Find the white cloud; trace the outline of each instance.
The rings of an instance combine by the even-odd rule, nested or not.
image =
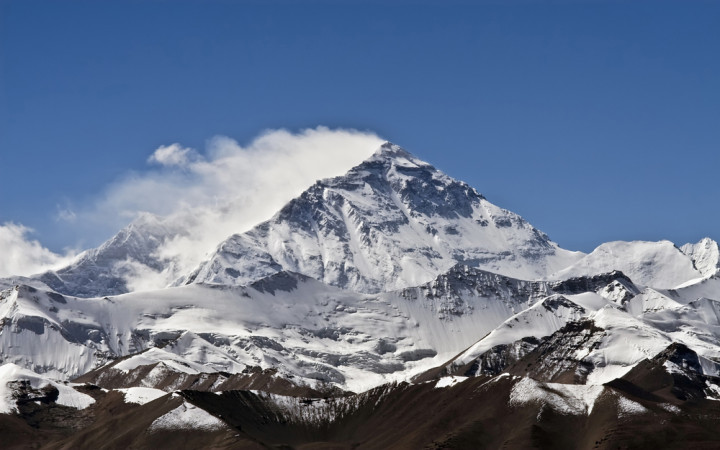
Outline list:
[[[209,141],[204,155],[176,144],[160,148],[153,153],[151,160],[164,163],[162,168],[142,173],[131,173],[109,185],[102,196],[85,210],[75,210],[77,221],[85,220],[93,226],[106,224],[114,231],[125,225],[140,213],[147,212],[164,216],[196,208],[218,208],[231,204],[233,211],[244,218],[233,229],[253,224],[268,217],[285,203],[308,187],[318,179],[340,175],[372,154],[384,142],[373,133],[352,130],[319,127],[294,133],[284,130],[269,130],[244,146],[229,137],[215,137]]]
[[[72,223],[76,221],[77,217],[76,213],[72,210],[68,208],[58,209],[56,216],[56,220],[65,222]]]
[[[193,149],[182,147],[179,143],[174,143],[167,146],[160,146],[148,159],[148,163],[156,163],[165,166],[176,166],[181,167],[185,166],[198,157],[197,153]]]
[[[166,217],[165,222],[186,231],[165,241],[157,256],[173,261],[173,270],[163,275],[155,273],[149,274],[154,286],[160,287],[163,279],[188,272],[202,260],[205,254],[230,235],[242,232],[267,219],[285,204],[319,179],[340,175],[370,156],[384,141],[373,133],[353,130],[318,127],[294,132],[281,129],[266,131],[246,145],[224,136],[212,138],[202,153],[176,143],[157,148],[147,162],[161,164],[160,168],[141,173],[131,173],[110,185],[97,201],[83,210],[75,210],[75,227],[82,233],[84,228],[88,234],[102,228],[109,237],[144,211]],[[132,276],[134,285],[149,287],[144,281]],[[141,275],[141,270],[132,270]]]
[[[128,258],[115,264],[113,268],[114,273],[124,278],[130,291],[144,291],[157,289],[165,287],[168,283],[174,279],[172,275],[174,273],[171,266],[163,271],[157,271],[137,261]]]
[[[19,276],[26,276],[61,267],[69,263],[76,256],[71,250],[64,255],[56,254],[44,247],[36,240],[32,240],[27,236],[33,231],[23,225],[11,223],[4,223],[0,228],[0,277]]]

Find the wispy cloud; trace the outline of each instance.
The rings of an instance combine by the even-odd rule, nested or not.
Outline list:
[[[148,162],[161,164],[161,168],[141,173],[131,173],[109,185],[102,196],[86,208],[75,211],[78,223],[83,219],[94,225],[108,224],[113,230],[119,228],[144,211],[164,216],[196,208],[229,208],[228,216],[233,218],[228,225],[228,230],[239,231],[264,219],[318,179],[341,174],[370,155],[383,142],[376,134],[351,130],[320,127],[295,133],[285,130],[266,131],[245,146],[230,138],[221,136],[210,139],[203,153],[174,144],[155,149]]]
[[[60,208],[58,205],[58,209],[55,217],[56,221],[61,222],[73,223],[76,221],[77,217],[76,213],[72,209],[68,208]]]
[[[159,147],[148,159],[148,163],[156,163],[165,166],[174,166],[183,167],[194,161],[200,158],[194,149],[183,147],[177,143]]]
[[[148,157],[148,163],[157,167],[141,173],[131,173],[109,185],[102,195],[85,208],[73,208],[73,215],[63,213],[64,218],[72,217],[73,226],[91,233],[103,230],[113,233],[144,212],[167,218],[162,221],[184,231],[164,241],[157,253],[157,257],[174,261],[174,269],[164,277],[134,269],[137,278],[129,281],[133,285],[148,287],[147,278],[159,286],[165,278],[190,270],[203,259],[204,255],[230,235],[241,232],[266,219],[318,179],[340,175],[372,154],[382,144],[382,139],[373,133],[354,130],[319,127],[293,132],[281,129],[266,131],[245,146],[228,137],[220,136],[210,139],[202,152],[176,143],[159,147]]]
[[[19,276],[26,276],[61,267],[69,263],[75,256],[75,252],[69,251],[62,255],[53,252],[44,247],[36,240],[29,238],[32,230],[22,225],[8,222],[0,225],[0,277]]]

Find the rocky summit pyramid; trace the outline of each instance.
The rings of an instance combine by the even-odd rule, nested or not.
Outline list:
[[[710,239],[679,247],[670,242],[607,242],[588,255],[564,250],[516,214],[493,205],[469,185],[453,179],[395,145],[387,142],[372,156],[340,177],[318,181],[268,220],[220,243],[199,266],[163,289],[130,291],[144,271],[174,275],[173,262],[157,256],[164,241],[190,232],[169,218],[141,217],[98,248],[84,253],[69,267],[28,279],[3,280],[0,298],[0,440],[7,448],[151,448],[175,446],[183,448],[641,448],[645,447],[720,448],[720,269],[718,244]]]
[[[374,155],[342,176],[318,182],[289,203],[271,219],[242,234],[233,235],[220,245],[210,258],[179,283],[245,284],[281,270],[288,270],[301,273],[331,285],[359,292],[380,292],[424,283],[459,263],[523,279],[539,278],[565,267],[580,258],[582,254],[561,249],[544,234],[519,216],[492,204],[473,188],[448,176],[394,144],[386,142]]]

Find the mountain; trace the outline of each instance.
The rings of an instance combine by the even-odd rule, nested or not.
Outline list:
[[[172,271],[171,262],[165,260],[156,255],[156,251],[165,240],[185,233],[183,226],[146,213],[139,217],[99,247],[82,253],[73,263],[61,269],[40,274],[37,278],[57,292],[69,295],[84,297],[115,295],[133,290],[133,283],[142,283],[143,278],[150,274]]]
[[[242,285],[283,270],[301,273],[335,286],[360,292],[378,292],[416,285],[430,280],[459,262],[514,277],[529,279],[538,278],[562,269],[583,255],[561,249],[546,236],[519,216],[492,204],[467,184],[453,179],[395,145],[386,143],[371,157],[342,176],[318,182],[289,203],[271,219],[242,234],[232,236],[218,246],[205,262],[188,274],[177,273],[182,267],[161,252],[162,244],[190,233],[184,222],[192,219],[192,214],[186,214],[182,220],[143,214],[99,247],[84,252],[69,266],[33,277],[57,292],[77,297],[101,297],[166,285],[176,278],[174,285],[195,282]]]
[[[232,236],[218,246],[210,258],[180,282],[242,285],[283,270],[301,273],[334,286],[359,292],[376,293],[425,283],[454,265],[460,263],[517,278],[536,279],[563,268],[580,258],[582,254],[561,249],[545,235],[516,214],[493,205],[473,188],[448,176],[393,144],[387,142],[371,157],[342,176],[318,182],[289,203],[271,219],[244,233]]]
[[[668,241],[606,242],[587,255],[562,249],[517,215],[493,205],[474,189],[446,175],[389,142],[368,159],[341,177],[318,181],[265,222],[221,242],[202,264],[164,288],[148,289],[150,277],[168,281],[181,271],[172,258],[161,257],[164,242],[190,232],[173,218],[142,216],[100,247],[82,254],[71,266],[35,277],[0,280],[0,439],[7,448],[155,448],[159,447],[268,448],[318,447],[347,448],[616,448],[637,447],[714,448],[720,446],[720,281],[717,243],[709,239],[679,247]]]

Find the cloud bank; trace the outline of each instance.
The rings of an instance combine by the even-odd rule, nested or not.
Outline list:
[[[75,252],[69,251],[64,255],[54,253],[41,245],[37,240],[33,240],[28,237],[32,230],[22,225],[11,223],[5,223],[0,226],[0,277],[21,276],[27,276],[53,269],[59,268],[70,263],[75,256]]]
[[[81,210],[65,210],[57,219],[72,218],[73,226],[89,233],[102,229],[114,233],[142,214],[149,213],[162,217],[161,222],[178,232],[167,237],[155,253],[156,258],[173,262],[165,275],[134,268],[135,276],[128,280],[129,285],[143,288],[162,287],[175,276],[191,270],[217,245],[232,234],[243,232],[274,214],[285,204],[319,179],[340,175],[367,158],[382,144],[383,140],[373,133],[354,130],[318,127],[294,132],[283,129],[266,131],[244,146],[229,137],[220,136],[210,139],[203,151],[185,147],[177,142],[157,148],[147,159],[151,169],[142,173],[131,173],[110,185],[96,201]]]

